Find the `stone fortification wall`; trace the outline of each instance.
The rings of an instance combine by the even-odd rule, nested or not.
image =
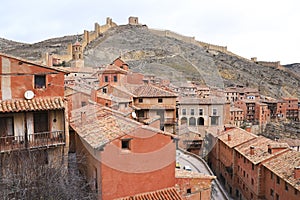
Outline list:
[[[251,61],[257,63],[255,64],[259,64],[266,67],[272,67],[281,69],[284,68],[280,63],[280,61],[271,62],[267,61],[257,61],[257,57],[253,57],[252,56]]]
[[[211,50],[219,51],[225,53],[232,53],[228,51],[226,46],[221,46],[207,43],[199,41],[196,40],[195,37],[193,37],[185,36],[175,32],[167,30],[150,29],[148,30],[155,34],[164,37],[169,37],[174,38],[178,40],[184,41],[185,42],[194,44],[208,49]]]
[[[91,42],[99,37],[105,32],[109,29],[113,27],[117,26],[117,24],[113,22],[111,18],[107,18],[106,20],[106,24],[102,25],[100,25],[97,23],[95,23],[94,29],[95,30],[91,31],[84,30],[84,33],[82,43],[82,47],[84,48]]]

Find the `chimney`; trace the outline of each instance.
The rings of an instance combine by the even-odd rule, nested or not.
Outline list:
[[[251,126],[246,126],[245,129],[246,131],[251,133]]]
[[[272,148],[270,144],[266,145],[268,146],[268,153],[272,154]]]
[[[81,112],[81,123],[85,123],[86,121],[86,113],[85,112]]]
[[[250,155],[254,155],[254,151],[255,147],[254,146],[250,146]]]
[[[296,179],[300,179],[300,166],[298,166],[294,168],[294,178]]]
[[[232,135],[228,134],[228,141],[231,141],[231,136]]]

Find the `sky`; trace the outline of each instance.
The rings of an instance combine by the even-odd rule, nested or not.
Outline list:
[[[93,30],[95,21],[101,25],[105,24],[107,17],[111,17],[118,25],[128,24],[128,16],[138,17],[141,24],[146,24],[149,28],[169,30],[188,36],[194,36],[196,40],[227,47],[228,50],[246,58],[256,57],[260,61],[279,61],[284,64],[300,63],[300,14],[299,10],[300,4],[299,0],[221,0],[186,0],[182,1],[168,0],[110,0],[106,1],[100,0],[11,0],[1,2],[0,13],[0,38],[27,43],[33,43],[52,38],[68,35],[82,34],[84,30]]]

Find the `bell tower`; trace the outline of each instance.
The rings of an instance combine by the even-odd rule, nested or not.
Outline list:
[[[76,41],[73,45],[72,43],[72,59],[70,63],[71,63],[71,67],[84,67],[83,53],[83,49],[82,45],[79,41],[79,38],[77,37]]]

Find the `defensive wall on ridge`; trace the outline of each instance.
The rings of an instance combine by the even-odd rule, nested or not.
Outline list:
[[[240,56],[229,51],[228,52],[227,46],[222,46],[208,43],[196,40],[195,37],[185,36],[181,34],[168,30],[162,30],[149,28],[148,30],[153,33],[159,36],[173,38],[184,42],[189,43],[203,47],[208,50],[217,51],[233,56],[237,57],[241,59],[268,67],[282,68],[279,61],[275,62],[259,61],[258,62],[256,57],[251,58],[251,60]],[[90,43],[100,37],[102,37],[105,32],[110,28],[118,26],[115,22],[113,22],[111,18],[107,17],[106,20],[106,24],[100,25],[96,22],[92,31],[84,30],[83,37],[81,42],[83,50]],[[63,55],[51,55],[54,57],[67,62],[72,59],[72,44],[68,44],[67,50],[67,54]],[[138,17],[134,17],[130,16],[128,19],[128,24],[133,25],[139,25]]]

